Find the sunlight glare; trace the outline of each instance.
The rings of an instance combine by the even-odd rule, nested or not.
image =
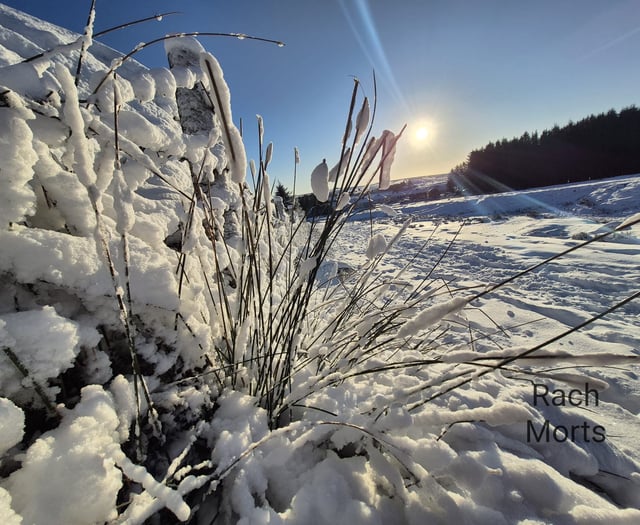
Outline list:
[[[429,136],[430,134],[428,128],[427,128],[423,126],[418,128],[415,134],[415,136],[418,141],[422,141],[426,140]]]
[[[412,128],[413,128],[410,138],[411,145],[416,149],[422,150],[422,149],[433,146],[435,128],[432,120],[422,120],[413,124]]]

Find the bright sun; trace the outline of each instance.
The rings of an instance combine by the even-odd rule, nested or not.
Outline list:
[[[418,141],[422,142],[428,139],[430,134],[428,128],[427,128],[423,126],[417,129],[415,133],[415,137]]]
[[[434,130],[433,123],[422,121],[422,122],[414,124],[413,131],[410,142],[415,149],[422,150],[432,145],[434,138]]]

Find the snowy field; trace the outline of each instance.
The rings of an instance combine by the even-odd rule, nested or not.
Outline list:
[[[0,5],[0,226],[0,517],[3,524],[178,523],[323,524],[640,524],[640,224],[640,175],[515,193],[386,206],[350,213],[356,185],[339,200],[344,211],[333,215],[342,229],[321,252],[308,247],[330,221],[299,225],[300,239],[269,193],[268,160],[257,168],[258,186],[250,191],[243,185],[248,163],[233,122],[228,91],[216,60],[192,39],[174,39],[165,44],[174,67],[149,71],[136,62],[112,63],[118,54],[92,41]],[[357,144],[369,122],[365,101],[352,131]],[[215,116],[188,97],[216,93]],[[329,182],[325,165],[314,172],[315,193],[325,192]],[[365,151],[391,147],[393,135],[385,135]],[[74,76],[82,49],[89,49],[76,82]]]
[[[578,503],[583,486],[609,497],[619,505],[637,507],[638,483],[640,386],[635,358],[618,360],[616,355],[637,356],[640,343],[640,308],[636,300],[590,325],[547,346],[531,356],[566,354],[565,358],[520,360],[518,368],[497,378],[491,374],[440,402],[450,410],[450,421],[465,421],[447,429],[444,440],[456,450],[456,457],[440,471],[444,479],[454,478],[454,486],[463,486],[472,499],[500,511],[501,516],[477,514],[472,523],[599,523],[602,516],[611,516],[614,523],[627,523],[619,514],[573,509],[571,518],[561,514]],[[407,232],[381,265],[381,275],[394,276],[403,271],[398,287],[420,282],[427,276],[453,290],[486,286],[505,280],[550,257],[618,226],[626,217],[637,212],[640,180],[637,176],[498,195],[461,198],[397,207],[385,220],[377,212],[372,226],[364,213],[344,231],[344,244],[337,249],[339,261],[354,268],[366,261],[350,247],[366,244],[372,231],[391,239],[408,217],[412,222]],[[462,348],[479,354],[500,355],[536,347],[595,316],[634,293],[640,285],[640,233],[637,227],[619,232],[549,263],[474,301],[461,314],[433,330],[433,348],[445,342],[449,350]],[[413,382],[426,373],[422,370],[401,380],[395,371],[388,383]],[[597,400],[585,397],[586,385],[598,391]],[[630,469],[624,474],[612,467],[625,465]],[[596,467],[597,473],[587,474],[588,464]],[[381,390],[378,378],[369,388]],[[630,513],[628,524],[639,519]],[[547,391],[558,395],[536,396]],[[435,374],[450,373],[439,368]],[[550,420],[550,434],[544,426]]]

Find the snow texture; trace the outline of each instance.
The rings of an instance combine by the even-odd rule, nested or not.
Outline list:
[[[349,203],[351,198],[348,192],[343,192],[340,196],[336,205],[336,210],[339,211],[343,210]]]
[[[329,173],[326,161],[323,158],[323,161],[315,167],[311,174],[311,187],[314,195],[319,202],[327,202],[329,195]]]
[[[116,466],[113,456],[114,449],[119,450],[116,429],[119,421],[112,399],[99,385],[84,388],[81,402],[71,411],[65,415],[63,421],[55,431],[46,433],[34,442],[28,450],[21,469],[10,476],[7,486],[12,496],[12,506],[23,518],[24,522],[36,524],[66,525],[101,522],[112,519],[116,516],[115,506],[117,494],[122,485],[122,473]]]
[[[435,305],[421,312],[412,319],[404,324],[398,333],[398,337],[405,337],[416,334],[420,331],[430,327],[435,323],[440,321],[449,315],[458,312],[467,304],[468,300],[463,297],[457,297],[443,303]]]
[[[206,73],[210,88],[214,95],[214,110],[222,128],[221,136],[227,156],[228,168],[231,174],[231,180],[236,183],[241,184],[245,181],[247,165],[246,154],[240,133],[233,121],[231,109],[231,97],[229,89],[224,78],[223,71],[215,57],[208,53],[202,53],[200,57],[202,70]]]
[[[22,410],[11,401],[5,398],[0,398],[0,455],[6,452],[14,446],[21,442],[23,436],[24,424],[24,414]]]
[[[382,138],[383,143],[382,146],[382,156],[379,181],[379,190],[385,190],[389,188],[391,178],[390,171],[395,157],[397,140],[392,131],[384,130]]]
[[[369,102],[367,97],[365,97],[361,108],[356,118],[356,133],[354,141],[357,144],[366,131],[369,123],[370,115],[370,109]]]
[[[53,307],[46,306],[40,310],[25,311],[0,315],[0,347],[10,348],[20,362],[29,372],[29,376],[25,379],[5,355],[0,355],[0,388],[4,395],[19,397],[24,394],[24,388],[32,387],[34,383],[45,384],[48,379],[55,378],[70,367],[83,345],[96,346],[100,338],[96,331],[88,327],[82,327],[72,321],[58,315]]]
[[[0,221],[4,227],[11,223],[23,221],[26,216],[35,214],[36,197],[30,183],[33,177],[33,167],[37,160],[37,156],[32,147],[33,134],[25,119],[21,117],[20,112],[12,108],[8,108],[0,113],[0,128],[5,130],[0,138],[0,172],[2,176],[0,180],[0,191],[3,196],[3,204],[0,210]]]
[[[344,176],[349,165],[349,161],[351,154],[351,147],[347,147],[340,161],[329,171],[328,180],[330,182],[334,182]]]
[[[370,240],[367,248],[366,253],[367,258],[372,259],[384,253],[387,248],[387,243],[385,238],[383,234],[379,233],[372,236]]]

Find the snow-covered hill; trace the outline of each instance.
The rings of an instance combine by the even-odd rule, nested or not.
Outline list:
[[[167,45],[173,68],[150,71],[129,59],[113,74],[117,53],[92,41],[90,28],[82,37],[0,5],[0,468],[0,515],[6,524],[164,523],[419,524],[640,524],[640,365],[640,229],[640,177],[630,177],[515,193],[381,207],[376,213],[353,214],[358,196],[350,186],[343,210],[315,223],[290,222],[279,203],[269,198],[268,151],[253,172],[257,185],[247,189],[245,154],[233,124],[228,90],[216,61],[193,39],[172,39]],[[360,121],[353,134],[363,136]]]

